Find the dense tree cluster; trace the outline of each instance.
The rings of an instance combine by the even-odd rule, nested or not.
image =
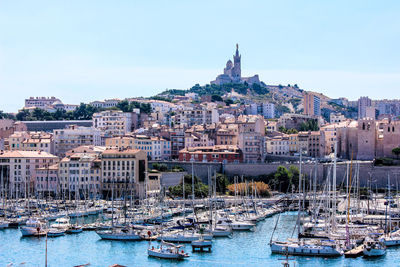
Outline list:
[[[58,109],[54,112],[49,112],[45,110],[37,108],[33,110],[29,110],[23,109],[16,114],[15,119],[22,121],[34,121],[38,120],[40,121],[63,120],[91,120],[94,113],[106,110],[120,110],[124,112],[132,112],[134,108],[140,109],[140,112],[148,114],[151,112],[151,108],[150,104],[145,103],[133,102],[129,102],[125,100],[119,103],[116,107],[105,109],[98,108],[91,105],[82,103],[73,111],[66,111],[62,109]],[[0,119],[2,115],[0,112]]]
[[[311,119],[310,119],[305,122],[301,123],[300,127],[300,131],[318,131],[319,129],[318,123],[317,120]]]
[[[67,111],[59,109],[52,113],[41,109],[37,108],[32,111],[24,109],[17,113],[16,119],[22,121],[33,121],[38,120],[42,121],[59,120],[88,120],[92,119],[92,114],[100,110],[97,108],[87,104],[82,103],[73,111]]]
[[[185,184],[185,197],[187,198],[192,195],[192,176],[190,175],[185,175],[184,177],[181,181],[179,185],[169,187],[169,192],[171,196],[176,197],[182,197],[183,195],[183,180],[184,178]],[[207,196],[208,194],[208,186],[201,182],[201,180],[196,176],[194,176],[194,187],[195,197],[199,197],[202,198]]]

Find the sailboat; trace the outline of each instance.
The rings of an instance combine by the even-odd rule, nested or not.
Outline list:
[[[334,241],[330,240],[322,240],[308,241],[304,240],[290,241],[289,240],[285,242],[279,241],[273,241],[273,232],[269,243],[270,247],[272,253],[293,255],[304,256],[313,256],[334,257],[343,256],[343,251]],[[299,206],[298,217],[297,222],[298,234],[301,232],[300,228],[302,208],[303,206],[301,202],[301,193],[302,183],[302,152],[300,149],[299,182]],[[275,226],[274,232],[275,231],[279,218],[279,216]],[[305,192],[303,192],[304,196],[305,198]]]

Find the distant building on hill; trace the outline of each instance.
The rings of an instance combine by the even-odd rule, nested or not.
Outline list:
[[[234,63],[230,60],[227,61],[226,66],[224,69],[224,73],[217,76],[215,80],[210,82],[212,83],[211,84],[221,85],[227,83],[242,83],[246,82],[250,85],[255,83],[258,84],[260,83],[259,76],[255,75],[251,77],[242,77],[241,74],[241,55],[239,54],[238,47],[238,43],[236,46],[236,52],[234,56],[233,57]]]

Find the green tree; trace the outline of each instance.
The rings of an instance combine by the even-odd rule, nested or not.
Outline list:
[[[179,185],[169,187],[170,196],[171,195],[177,197],[182,197],[183,195],[183,179],[185,180],[185,197],[192,195],[192,176],[190,175],[185,175]],[[202,183],[200,179],[196,176],[194,176],[194,185],[195,197],[204,197],[208,195],[208,186]]]
[[[229,186],[229,181],[226,175],[225,174],[217,173],[216,178],[216,191],[222,194],[225,194],[227,190],[228,184]]]
[[[274,179],[273,183],[275,188],[283,192],[286,192],[291,184],[293,175],[286,167],[282,166],[278,166],[277,170],[274,175]]]
[[[397,158],[399,158],[400,152],[400,147],[397,147],[392,149],[392,154],[396,155]]]
[[[211,96],[211,101],[214,102],[222,102],[223,100],[221,96],[215,94]]]

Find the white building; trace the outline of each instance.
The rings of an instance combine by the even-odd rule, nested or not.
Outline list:
[[[119,99],[107,99],[103,101],[94,101],[89,103],[89,105],[99,108],[111,108],[117,106],[120,101],[121,103],[121,100]]]
[[[54,138],[54,148],[55,154],[61,156],[65,156],[65,153],[70,150],[76,148],[80,146],[87,145],[101,146],[101,131],[92,127],[79,127],[75,125],[70,125],[69,128],[64,129],[60,129],[54,130],[53,134]]]
[[[51,106],[56,102],[62,102],[58,99],[53,96],[51,97],[31,97],[27,99],[25,99],[25,104],[24,108],[38,108],[45,109],[50,106]]]
[[[247,107],[247,114],[250,115],[261,115],[265,118],[275,118],[275,106],[274,104],[269,102],[264,102],[266,103],[253,103],[248,106]]]
[[[113,136],[123,135],[132,130],[132,113],[128,113],[117,110],[108,110],[93,114],[93,126],[101,131],[104,136],[112,137]]]
[[[330,123],[339,123],[346,120],[345,116],[339,113],[331,113],[330,116]]]

